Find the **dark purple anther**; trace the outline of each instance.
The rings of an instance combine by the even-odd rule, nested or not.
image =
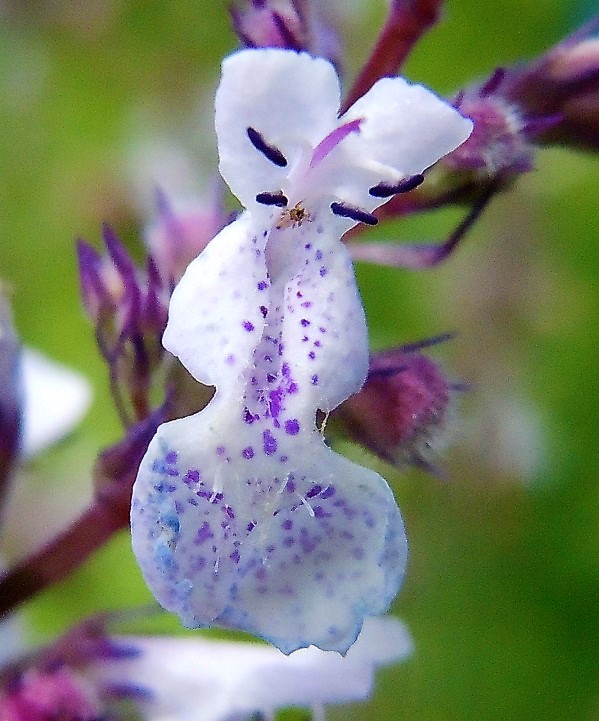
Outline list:
[[[369,194],[374,197],[381,198],[387,198],[393,195],[409,192],[419,186],[424,180],[424,176],[421,174],[415,174],[415,175],[407,177],[394,184],[382,182],[374,186],[369,189]]]
[[[375,225],[378,223],[378,219],[372,214],[358,208],[339,202],[333,202],[330,207],[333,214],[343,217],[349,218],[359,222],[362,222],[368,225]]]
[[[267,206],[286,207],[288,204],[288,200],[286,196],[280,191],[276,192],[263,192],[256,195],[256,202]]]
[[[287,160],[280,150],[275,147],[268,144],[260,133],[252,127],[248,127],[246,131],[249,139],[253,146],[267,158],[270,162],[279,167],[287,167]]]

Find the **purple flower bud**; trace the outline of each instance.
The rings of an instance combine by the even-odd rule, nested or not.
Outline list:
[[[416,344],[391,349],[371,355],[368,378],[364,386],[357,394],[345,401],[335,414],[351,437],[385,460],[397,466],[414,465],[436,473],[431,457],[444,445],[450,414],[452,391],[458,387],[449,382],[437,363],[418,351],[423,347],[444,340],[445,336]]]
[[[590,36],[599,29],[599,15],[594,21],[551,49],[533,62],[506,69],[497,69],[484,84],[463,90],[454,101],[455,106],[474,121],[474,129],[469,139],[441,162],[445,165],[460,171],[474,171],[483,176],[500,175],[504,178],[532,169],[535,144],[560,144],[594,150],[599,149],[599,38]]]
[[[297,50],[306,50],[313,54],[335,61],[339,58],[339,43],[335,33],[321,16],[321,9],[318,4],[309,0],[241,0],[230,9],[234,29],[245,47],[273,47]]]
[[[472,119],[474,123],[473,132],[465,142],[445,158],[445,164],[453,168],[465,171],[474,171],[484,177],[490,177],[500,173],[504,176],[526,172],[533,168],[533,149],[527,134],[527,125],[517,105],[509,102],[499,94],[491,91],[494,81],[463,92],[454,101],[455,106],[464,115]],[[501,70],[492,76],[491,81],[501,78]]]
[[[67,667],[63,666],[50,670],[42,670],[35,668],[30,668],[14,678],[7,688],[0,691],[0,718],[4,721],[55,721],[59,719],[66,721],[99,721],[101,714],[101,707],[92,687],[75,672]]]
[[[96,329],[96,335],[101,353],[109,365],[112,389],[123,420],[128,422],[128,412],[119,391],[120,385],[126,389],[136,418],[146,417],[152,375],[159,365],[164,353],[161,343],[162,334],[166,324],[171,282],[162,278],[154,259],[149,256],[145,271],[137,267],[112,229],[105,225],[103,235],[108,254],[103,257],[84,241],[78,241],[78,253],[81,293],[84,306]]]
[[[527,119],[531,120],[532,131],[537,131],[538,141],[548,144],[560,144],[593,150],[599,150],[599,38],[595,35],[599,28],[599,16],[596,16],[591,22],[558,44],[532,63],[511,69],[506,76],[503,93],[510,102],[518,104]],[[535,120],[552,119],[546,126],[535,127]]]

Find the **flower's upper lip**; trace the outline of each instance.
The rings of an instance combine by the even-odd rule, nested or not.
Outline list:
[[[390,196],[370,194],[369,189],[384,184],[389,188],[399,187],[406,178],[418,176],[441,156],[451,151],[468,137],[472,123],[423,87],[410,84],[399,78],[383,78],[339,119],[339,84],[334,68],[322,59],[278,49],[242,50],[223,62],[223,77],[216,96],[216,125],[219,147],[221,174],[246,208],[262,214],[255,199],[260,194],[282,191],[291,206],[302,200],[313,213],[319,198],[326,198],[326,208],[334,201],[369,214]],[[349,214],[334,223],[343,231],[352,226],[360,216]]]

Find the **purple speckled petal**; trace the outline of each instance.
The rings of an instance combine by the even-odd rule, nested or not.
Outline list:
[[[162,606],[180,615],[184,625],[194,628],[215,623],[238,628],[266,637],[287,653],[310,644],[344,653],[354,641],[366,616],[386,611],[403,577],[407,553],[406,540],[399,512],[389,487],[378,474],[350,462],[326,447],[320,434],[313,430],[278,434],[278,451],[287,456],[286,463],[259,446],[260,423],[240,426],[217,400],[201,414],[162,426],[142,465],[136,485],[132,513],[133,542],[144,576]],[[248,460],[242,451],[251,444],[256,448],[256,455]],[[223,438],[228,439],[224,455],[215,450]],[[215,479],[220,479],[222,487],[213,486]],[[170,448],[177,447],[176,460]]]
[[[163,345],[180,359],[194,377],[203,383],[219,385],[235,379],[243,369],[259,339],[264,320],[260,307],[264,302],[269,284],[264,255],[265,231],[255,228],[250,215],[246,213],[233,223],[227,226],[210,242],[205,250],[189,266],[173,293],[169,309],[169,320],[163,336]]]

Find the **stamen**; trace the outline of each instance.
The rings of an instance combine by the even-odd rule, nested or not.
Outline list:
[[[355,132],[359,132],[362,117],[348,122],[338,127],[326,136],[315,148],[310,163],[310,167],[313,168],[321,162],[341,141],[351,133]]]
[[[372,214],[358,208],[339,202],[333,202],[330,206],[332,213],[341,217],[346,217],[370,225],[375,225],[378,223],[378,219]]]
[[[288,203],[288,198],[280,191],[275,192],[267,192],[259,193],[256,197],[256,201],[261,204],[269,206],[286,207]]]
[[[419,186],[424,180],[424,176],[421,174],[415,174],[415,175],[407,177],[394,184],[382,182],[374,186],[369,189],[369,194],[374,197],[382,198],[386,198],[396,194],[409,192]]]
[[[248,127],[246,131],[249,139],[253,146],[267,158],[270,162],[279,167],[287,167],[287,160],[279,149],[267,143],[259,132],[252,127]]]

